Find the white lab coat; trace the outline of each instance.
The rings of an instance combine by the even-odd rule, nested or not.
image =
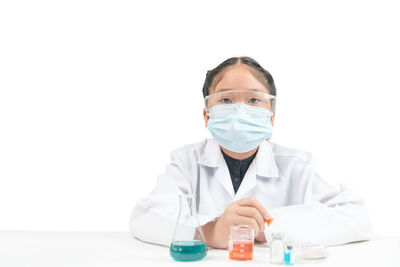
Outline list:
[[[271,232],[283,232],[286,238],[296,243],[311,245],[315,244],[336,245],[350,242],[371,239],[371,226],[367,211],[361,198],[342,185],[330,186],[316,174],[315,161],[311,154],[305,152],[284,147],[266,141],[261,144],[255,157],[248,169],[236,194],[235,195],[228,168],[218,144],[214,139],[207,139],[201,142],[184,146],[171,153],[171,162],[167,167],[165,172],[159,176],[157,187],[149,194],[140,200],[135,207],[130,218],[130,231],[136,237],[144,241],[168,246],[171,241],[179,210],[179,195],[183,193],[195,193],[199,195],[198,211],[200,224],[203,225],[219,216],[231,202],[244,198],[253,197],[259,201],[276,220],[266,228],[265,233],[268,243],[271,239]]]

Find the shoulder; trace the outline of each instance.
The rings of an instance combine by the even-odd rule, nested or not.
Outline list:
[[[171,154],[195,154],[201,152],[204,148],[206,144],[208,141],[208,139],[204,139],[204,140],[197,142],[189,144],[183,145],[171,151]]]
[[[204,140],[197,142],[189,144],[183,145],[171,151],[171,156],[172,160],[177,159],[184,161],[190,160],[191,161],[199,158],[203,151],[209,139],[204,139]]]
[[[297,149],[284,146],[270,142],[270,143],[275,160],[295,161],[299,161],[305,164],[309,163],[314,162],[315,158],[312,153],[305,151]]]

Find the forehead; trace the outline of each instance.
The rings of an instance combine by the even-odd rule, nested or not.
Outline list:
[[[269,91],[265,83],[266,82],[262,74],[250,67],[244,64],[238,64],[228,67],[215,77],[212,93],[215,93],[230,90],[254,90],[269,93]]]

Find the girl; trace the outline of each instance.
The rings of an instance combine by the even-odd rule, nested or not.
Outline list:
[[[166,245],[170,244],[179,210],[178,195],[186,193],[196,193],[198,198],[198,212],[201,226],[208,246],[227,249],[230,226],[245,224],[250,225],[255,231],[255,240],[262,242],[270,241],[272,232],[282,232],[291,241],[309,245],[317,244],[334,245],[369,239],[371,235],[370,221],[362,199],[341,185],[330,186],[316,174],[313,156],[309,153],[285,147],[269,142],[274,123],[276,89],[272,76],[253,59],[248,57],[235,57],[226,60],[214,69],[207,72],[203,88],[205,107],[203,111],[205,125],[214,137],[194,144],[189,144],[177,149],[171,153],[171,162],[164,173],[160,175],[157,186],[153,191],[138,202],[132,213],[130,220],[130,230],[134,236],[144,241]],[[264,220],[274,217],[275,221],[266,228]]]

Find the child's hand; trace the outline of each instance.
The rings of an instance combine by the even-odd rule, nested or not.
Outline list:
[[[247,198],[236,201],[230,204],[218,220],[212,224],[207,224],[203,229],[205,233],[208,245],[218,248],[227,248],[228,244],[230,228],[232,226],[243,224],[248,225],[254,229],[256,237],[260,239],[265,227],[265,223],[264,219],[269,219],[271,216],[261,205],[255,198]]]

